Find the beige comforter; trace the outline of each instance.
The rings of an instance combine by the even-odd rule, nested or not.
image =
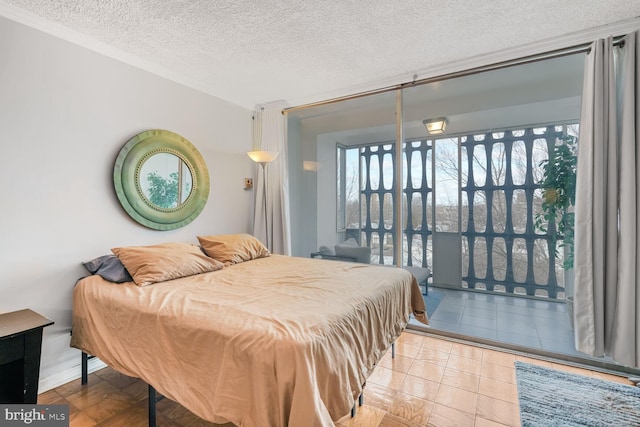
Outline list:
[[[426,324],[424,301],[413,275],[401,269],[352,263],[271,255],[267,257],[227,267],[222,270],[140,287],[132,283],[112,284],[95,275],[82,279],[74,289],[72,346],[94,355],[123,374],[141,378],[167,397],[180,403],[200,417],[215,422],[231,422],[240,426],[328,426],[348,413],[373,367],[407,324],[410,312]]]

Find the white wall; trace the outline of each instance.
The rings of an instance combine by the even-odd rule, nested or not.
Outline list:
[[[322,210],[317,217],[317,247],[326,246],[332,249],[336,243],[341,243],[338,241],[337,224],[337,165],[336,140],[329,135],[320,135],[317,139],[316,147],[318,168],[317,175],[316,191],[318,203]]]
[[[195,235],[250,231],[254,192],[243,190],[243,178],[253,176],[255,167],[245,154],[251,147],[251,111],[177,84],[9,20],[0,17],[0,138],[1,144],[0,191],[0,313],[29,308],[53,320],[55,325],[45,328],[41,369],[41,385],[55,386],[71,370],[79,375],[80,352],[69,347],[73,286],[78,278],[87,274],[80,262],[108,253],[115,246],[151,244],[170,241],[198,242]],[[112,174],[114,161],[121,147],[135,134],[153,128],[167,129],[186,137],[198,148],[207,163],[211,179],[211,188],[207,205],[196,221],[181,229],[165,232],[147,229],[130,219],[119,204],[113,188]]]
[[[292,245],[292,256],[307,257],[318,249],[317,222],[319,214],[317,192],[318,169],[316,135],[309,135],[301,132],[300,123],[297,118],[287,117],[288,131],[287,140],[288,146],[290,190],[290,210]]]

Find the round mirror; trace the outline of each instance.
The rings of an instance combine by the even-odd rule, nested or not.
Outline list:
[[[150,228],[161,230],[172,230],[183,226],[194,220],[205,206],[209,191],[209,177],[207,168],[203,158],[197,150],[189,141],[177,134],[164,130],[151,130],[140,133],[129,140],[121,150],[116,160],[114,171],[114,185],[118,198],[126,212],[138,222]]]

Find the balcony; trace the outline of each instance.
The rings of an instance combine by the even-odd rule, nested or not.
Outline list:
[[[466,289],[452,289],[429,286],[428,296],[425,296],[430,323],[429,328],[412,319],[409,324],[409,329],[423,330],[432,334],[478,343],[482,345],[501,348],[523,354],[532,354],[540,357],[565,361],[571,363],[590,366],[604,370],[626,372],[624,367],[615,363],[610,357],[594,358],[575,350],[573,328],[566,302],[559,300],[548,300],[512,295],[500,295]],[[435,309],[429,307],[435,305]]]

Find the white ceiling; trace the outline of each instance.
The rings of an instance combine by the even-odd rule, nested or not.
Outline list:
[[[377,83],[395,79],[399,82],[410,81],[413,75],[448,64],[617,22],[640,16],[640,0],[362,0],[290,1],[206,0],[0,0],[0,14],[102,52],[252,110],[256,105],[283,100],[293,105],[350,93],[363,86],[376,87]]]

